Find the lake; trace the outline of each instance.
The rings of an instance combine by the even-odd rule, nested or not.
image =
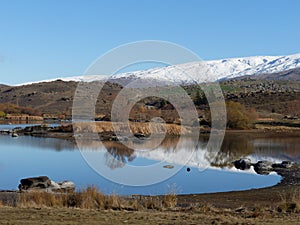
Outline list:
[[[238,135],[226,136],[221,150],[212,158],[208,158],[206,146],[207,137],[200,138],[197,149],[193,150],[189,147],[191,140],[186,136],[181,146],[177,146],[178,138],[168,138],[156,149],[145,149],[137,151],[123,146],[115,142],[105,142],[100,144],[96,141],[87,141],[83,150],[78,150],[74,141],[50,138],[39,138],[28,136],[21,136],[14,138],[8,135],[0,135],[0,149],[1,153],[0,164],[0,189],[16,189],[20,179],[27,177],[46,175],[54,181],[71,180],[75,183],[78,189],[91,185],[95,185],[103,192],[107,194],[113,193],[123,195],[137,194],[154,195],[167,193],[172,191],[178,194],[205,193],[240,190],[270,186],[280,182],[280,177],[275,174],[264,176],[255,174],[253,170],[247,171],[239,171],[231,167],[231,162],[242,157],[248,157],[254,162],[258,160],[270,160],[276,162],[284,160],[290,160],[300,163],[300,155],[297,151],[300,146],[298,139],[291,137],[261,138],[250,138],[246,135]],[[0,125],[0,130],[15,127],[17,125]],[[184,161],[186,154],[190,156],[188,161]],[[149,142],[155,144],[155,139]]]

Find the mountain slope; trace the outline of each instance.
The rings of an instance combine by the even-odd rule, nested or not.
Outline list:
[[[179,65],[174,65],[165,67],[146,70],[123,73],[110,76],[106,75],[96,75],[59,78],[64,81],[82,81],[89,82],[98,80],[109,79],[110,81],[125,84],[135,80],[140,80],[148,81],[145,83],[158,83],[163,85],[168,84],[187,84],[203,82],[210,82],[222,79],[224,80],[249,75],[271,74],[291,70],[300,67],[300,54],[294,54],[296,55],[282,56],[259,56],[240,58],[234,58],[217,60],[193,62]],[[47,81],[54,81],[55,79]]]
[[[150,79],[174,83],[190,83],[210,81],[214,81],[222,79],[227,79],[249,75],[254,75],[276,73],[297,68],[300,67],[300,54],[287,56],[277,56],[279,57],[269,56],[263,57],[263,56],[240,58],[234,58],[230,59],[196,62],[179,65],[153,69],[145,71],[140,71],[129,73],[115,75],[110,79],[132,79],[136,78],[141,79]]]
[[[9,86],[2,84],[0,84],[0,91],[4,89],[9,88]]]
[[[262,80],[266,79],[279,80],[287,80],[300,81],[300,68],[290,69],[292,70],[283,71],[278,73],[268,74],[263,74],[255,76],[258,79],[262,79]]]

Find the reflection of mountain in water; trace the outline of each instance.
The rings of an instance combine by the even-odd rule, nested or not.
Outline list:
[[[158,161],[164,161],[168,164],[175,164],[182,165],[187,164],[188,166],[200,168],[212,167],[232,167],[231,162],[242,157],[248,157],[254,160],[252,161],[267,159],[271,161],[277,161],[288,160],[300,163],[300,154],[298,151],[300,144],[297,137],[255,138],[244,135],[226,135],[220,151],[216,151],[213,145],[208,149],[207,143],[209,137],[202,136],[196,143],[193,138],[185,137],[181,140],[178,138],[165,138],[162,143],[159,143],[160,139],[153,138],[149,140],[141,141],[138,151],[127,147],[121,143],[117,142],[106,142],[92,141],[88,140],[83,143],[84,149],[99,151],[105,151],[105,164],[112,169],[124,167],[126,163],[131,163],[138,158],[143,158]],[[26,136],[14,139],[8,136],[0,136],[0,141],[9,145],[19,145],[30,146],[34,148],[60,151],[67,150],[77,150],[76,143],[68,140],[45,138],[37,138]],[[157,148],[151,149],[149,146],[160,146]]]
[[[172,164],[185,165],[198,168],[217,167],[221,168],[228,167],[232,167],[231,162],[242,157],[248,157],[257,160],[267,159],[271,161],[276,161],[289,160],[299,162],[299,153],[295,150],[300,147],[296,138],[267,138],[263,139],[259,138],[252,138],[245,135],[226,135],[220,151],[216,152],[212,145],[209,150],[207,147],[208,138],[202,138],[196,144],[190,138],[186,137],[179,144],[179,138],[166,138],[157,149],[149,149],[149,143],[156,147],[157,143],[155,138],[149,140],[144,143],[141,143],[141,147],[137,150],[130,149],[120,143],[114,142],[109,142],[103,143],[102,147],[99,147],[99,142],[89,142],[88,148],[107,150],[106,159],[107,165],[111,168],[117,168],[122,167],[127,163],[131,163],[136,158],[144,158],[157,161],[164,161],[168,164]],[[142,146],[146,146],[144,150]]]

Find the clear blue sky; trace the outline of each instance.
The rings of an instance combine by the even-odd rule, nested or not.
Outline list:
[[[203,59],[212,59],[259,55],[282,55],[300,53],[300,1],[296,0],[191,0],[184,1],[162,0],[137,1],[131,0],[108,1],[91,0],[0,0],[0,72],[1,76],[0,83],[13,84],[52,78],[77,75],[81,75],[93,60],[113,48],[128,42],[151,39],[169,41],[185,46],[195,52]]]

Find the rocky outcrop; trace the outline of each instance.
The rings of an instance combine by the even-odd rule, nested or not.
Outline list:
[[[46,125],[38,125],[34,126],[30,126],[26,127],[23,129],[18,131],[19,133],[30,134],[41,134],[49,132],[52,128],[50,126]]]
[[[289,161],[283,161],[280,163],[274,163],[267,161],[259,161],[256,163],[251,163],[250,159],[240,159],[233,162],[234,166],[238,169],[244,170],[246,169],[250,169],[251,166],[253,166],[254,170],[257,174],[263,175],[267,175],[271,173],[271,172],[275,172],[283,178],[279,184],[282,185],[299,185],[300,183],[300,165]]]
[[[233,163],[236,168],[242,170],[250,169],[251,165],[251,160],[247,158],[242,158],[240,159],[233,162]]]
[[[264,175],[268,175],[271,172],[277,172],[281,169],[287,169],[287,170],[291,168],[295,164],[289,161],[283,161],[280,163],[274,163],[267,161],[258,161],[257,163],[253,164],[255,172],[258,174]]]
[[[266,161],[258,161],[257,163],[253,164],[255,172],[258,174],[264,175],[268,175],[269,173],[274,171],[273,164],[272,162]]]
[[[69,181],[55,182],[51,180],[46,176],[39,176],[41,177],[36,177],[21,179],[20,183],[18,187],[20,191],[37,191],[56,192],[71,192],[75,191],[75,185],[73,182]]]

